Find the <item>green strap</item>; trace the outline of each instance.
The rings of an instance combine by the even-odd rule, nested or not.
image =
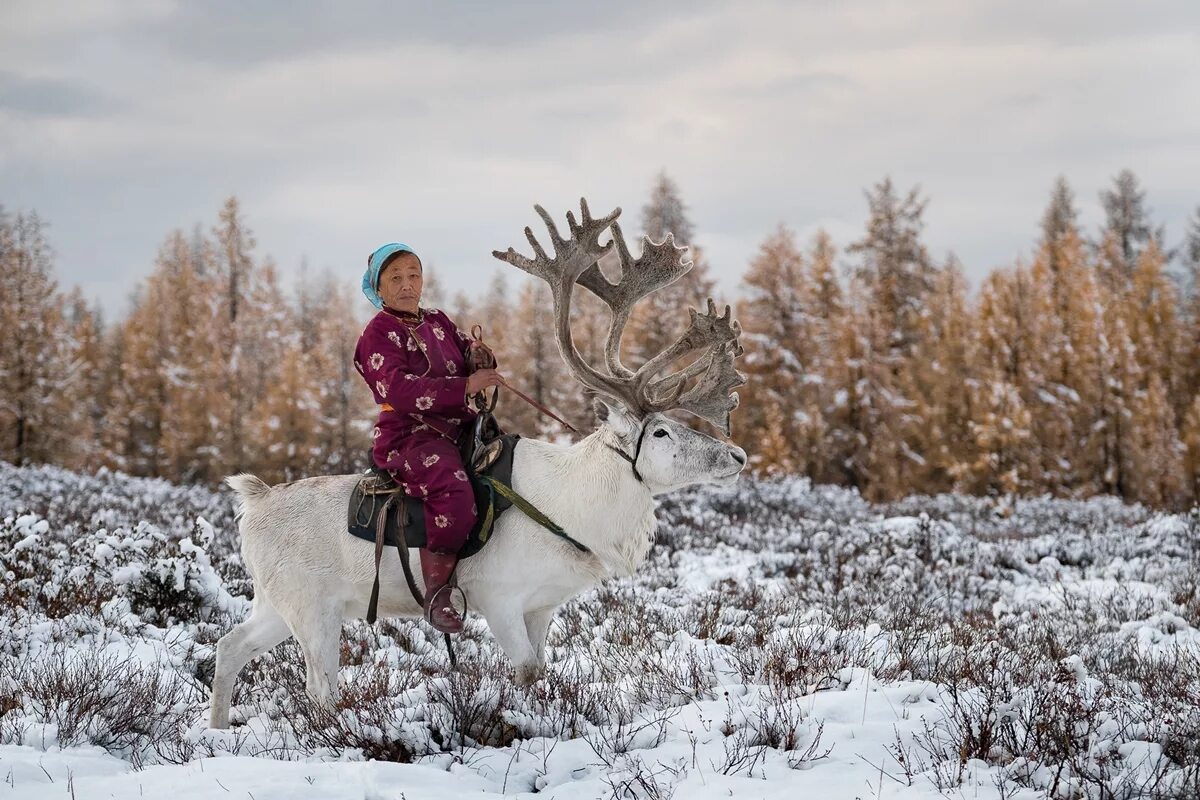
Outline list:
[[[564,539],[582,552],[590,552],[589,548],[568,535],[565,531],[518,493],[511,487],[488,475],[477,475],[477,477],[516,506],[529,517],[557,536]]]
[[[490,536],[494,521],[495,497],[495,491],[493,486],[489,483],[488,501],[487,508],[483,524],[480,529],[479,541],[484,544]]]

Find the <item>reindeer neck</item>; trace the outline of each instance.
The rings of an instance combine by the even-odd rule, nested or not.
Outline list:
[[[583,494],[577,499],[584,504],[592,523],[586,526],[586,539],[582,539],[603,561],[610,574],[630,575],[645,558],[653,542],[656,525],[654,512],[657,504],[648,486],[634,475],[630,463],[611,448],[621,448],[619,437],[605,426],[601,426],[597,431],[570,447],[572,458],[581,474],[586,476],[582,482]]]

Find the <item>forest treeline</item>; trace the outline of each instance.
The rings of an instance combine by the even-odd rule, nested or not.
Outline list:
[[[991,494],[1115,495],[1157,506],[1179,508],[1200,502],[1200,209],[1174,247],[1153,223],[1136,176],[1125,170],[1101,196],[1106,219],[1099,231],[1081,229],[1071,189],[1063,178],[1054,186],[1029,258],[990,273],[972,296],[956,259],[935,260],[922,242],[926,201],[916,189],[901,193],[888,179],[870,189],[863,236],[840,249],[825,231],[804,242],[782,225],[764,241],[745,271],[736,306],[745,352],[738,364],[749,379],[734,417],[734,435],[759,473],[790,473],[857,488],[871,500],[945,491]],[[0,459],[209,483],[246,469],[274,481],[365,468],[375,407],[350,362],[357,337],[373,310],[357,292],[358,268],[313,276],[302,272],[293,291],[281,290],[276,265],[260,254],[236,198],[228,199],[211,228],[170,232],[123,318],[106,323],[76,288],[60,290],[44,222],[34,213],[0,214]],[[437,279],[436,258],[429,258],[422,306],[444,307],[464,329],[479,322],[509,381],[585,430],[592,428],[591,408],[559,359],[545,284],[500,271],[477,294],[446,296]],[[714,287],[703,250],[676,185],[663,173],[642,210],[641,229],[657,242],[669,231],[690,247],[695,266],[683,279],[641,303],[626,329],[622,360],[636,365],[671,343]],[[573,306],[573,335],[585,358],[602,364],[608,312],[582,289]],[[530,437],[563,436],[561,426],[509,395],[498,408],[504,427]]]

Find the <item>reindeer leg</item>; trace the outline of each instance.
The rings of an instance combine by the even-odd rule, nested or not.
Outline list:
[[[539,678],[544,673],[545,667],[545,648],[549,625],[556,609],[551,607],[525,612],[524,619],[528,637],[534,649]]]
[[[476,606],[487,622],[489,628],[516,670],[516,680],[520,685],[527,686],[533,683],[540,673],[535,649],[530,639],[522,610],[511,606],[511,599],[509,603],[499,602],[493,604],[485,602]]]
[[[233,684],[241,669],[250,661],[289,637],[291,632],[280,614],[259,594],[255,599],[251,615],[218,641],[216,662],[212,686],[210,728],[223,729],[228,727]]]
[[[307,693],[316,703],[331,704],[336,700],[338,691],[337,678],[340,654],[341,624],[342,620],[336,609],[322,607],[317,601],[299,609],[296,619],[288,621],[300,646],[305,660]]]

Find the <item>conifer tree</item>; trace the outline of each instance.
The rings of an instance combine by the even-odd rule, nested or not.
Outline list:
[[[1152,242],[1157,241],[1161,247],[1161,231],[1155,231],[1152,226],[1145,200],[1146,192],[1141,189],[1138,179],[1131,170],[1123,169],[1113,180],[1113,188],[1100,192],[1100,198],[1106,217],[1101,240],[1111,237],[1113,244],[1113,257],[1107,260],[1109,265],[1115,271],[1114,279],[1127,279],[1131,276],[1141,252]]]
[[[106,428],[109,457],[113,467],[134,475],[176,477],[168,472],[162,441],[167,422],[169,385],[165,372],[161,367],[169,359],[170,333],[166,315],[158,312],[168,299],[161,281],[153,274],[131,295],[131,309],[119,329],[117,346],[120,356],[119,371]]]
[[[1077,211],[1075,207],[1074,194],[1064,176],[1058,176],[1051,193],[1051,199],[1043,215],[1041,224],[1042,234],[1040,246],[1048,251],[1050,258],[1050,267],[1052,272],[1057,272],[1056,254],[1058,248],[1069,233],[1077,232]]]
[[[1027,301],[1022,303],[1030,359],[1021,393],[1032,415],[1034,433],[1032,441],[1041,453],[1034,485],[1055,493],[1084,491],[1096,450],[1090,444],[1096,433],[1093,427],[1100,375],[1097,363],[1100,334],[1097,318],[1104,295],[1094,265],[1090,260],[1078,229],[1068,226],[1054,242],[1043,241],[1031,267]]]
[[[970,427],[972,408],[971,385],[975,377],[971,348],[972,326],[969,317],[966,280],[960,263],[952,255],[944,267],[937,271],[928,301],[928,313],[922,318],[923,328],[913,365],[916,389],[914,399],[918,406],[915,412],[922,421],[916,432],[912,449],[923,454],[926,461],[924,473],[915,477],[923,492],[951,491],[961,464],[972,459],[975,438]]]
[[[1198,395],[1186,413],[1181,432],[1183,465],[1184,493],[1185,499],[1194,506],[1200,505],[1200,395]]]
[[[859,342],[855,350],[862,355],[856,393],[859,449],[848,458],[857,474],[855,482],[869,498],[894,497],[912,471],[924,473],[930,465],[927,457],[916,449],[922,446],[921,421],[915,413],[922,403],[919,381],[913,369],[913,358],[921,346],[927,328],[928,300],[935,287],[937,272],[921,240],[925,204],[915,188],[903,198],[898,197],[890,180],[886,179],[867,194],[870,211],[866,235],[847,249],[860,258],[853,285],[859,310]]]
[[[84,390],[80,375],[72,370],[75,347],[61,310],[62,302],[53,273],[53,257],[44,232],[45,225],[36,213],[19,214],[11,221],[0,207],[0,327],[6,340],[0,351],[0,458],[18,463],[50,463],[69,458],[80,431],[71,421],[75,393]]]
[[[358,339],[371,315],[356,312],[356,294],[331,277],[327,277],[322,297],[326,300],[317,313],[319,318],[318,335],[315,344],[305,351],[312,384],[317,386],[320,405],[317,444],[317,457],[311,467],[312,474],[358,472],[370,464],[370,435],[379,411],[371,393],[352,366],[353,356]]]
[[[1182,312],[1183,324],[1182,343],[1180,349],[1183,361],[1179,376],[1183,395],[1190,398],[1200,395],[1200,207],[1189,222],[1185,240],[1181,249],[1181,260],[1184,271],[1185,287]]]
[[[805,364],[812,346],[807,318],[808,304],[803,296],[803,259],[792,232],[781,225],[762,244],[743,279],[745,290],[737,315],[743,331],[741,341],[745,349],[740,365],[748,377],[747,385],[739,391],[740,407],[746,409],[741,422],[742,428],[764,444],[751,453],[751,467],[767,472],[807,471],[812,443],[800,429],[806,420],[821,417],[819,408],[814,415],[802,397],[801,387],[810,364]]]
[[[511,328],[506,337],[509,367],[502,371],[512,385],[537,402],[559,413],[564,396],[573,389],[557,346],[549,287],[542,281],[524,281],[511,320]],[[516,396],[502,389],[501,394],[504,405],[503,420],[510,430],[535,438],[555,438],[564,430],[561,425]]]
[[[685,327],[688,307],[703,309],[714,285],[708,274],[709,270],[702,251],[696,244],[694,228],[676,183],[663,170],[656,178],[649,201],[643,206],[641,219],[644,235],[654,242],[662,242],[670,233],[676,245],[688,247],[688,257],[694,266],[678,280],[641,300],[634,309],[627,327],[622,352],[628,355],[627,364],[635,369],[672,344]],[[631,246],[636,257],[638,246]]]
[[[1019,265],[1014,269],[994,272],[987,277],[980,293],[972,345],[972,373],[966,382],[970,392],[969,428],[973,439],[969,448],[963,448],[962,459],[956,473],[958,488],[981,493],[1013,493],[1033,488],[1043,478],[1031,404],[1038,398],[1040,361],[1036,296],[1038,289],[1028,270]]]
[[[214,229],[215,251],[214,272],[224,286],[218,297],[218,326],[220,346],[219,357],[225,368],[224,390],[228,399],[218,439],[214,442],[225,470],[230,473],[244,469],[248,465],[245,429],[254,397],[247,395],[245,383],[249,373],[242,355],[246,346],[254,346],[244,334],[244,326],[239,324],[239,318],[250,290],[254,264],[252,254],[256,242],[242,218],[239,204],[235,196],[226,200]]]
[[[1135,402],[1136,410],[1130,417],[1130,465],[1127,494],[1128,499],[1159,507],[1178,507],[1186,498],[1189,489],[1184,472],[1184,460],[1185,446],[1182,442],[1166,384],[1159,374],[1150,372],[1146,388],[1138,392]]]
[[[89,306],[77,286],[65,297],[66,321],[74,347],[73,359],[70,368],[73,374],[78,376],[78,385],[81,390],[70,405],[70,427],[76,434],[74,454],[60,454],[58,461],[74,469],[95,470],[106,461],[102,442],[106,415],[111,399],[117,365],[112,353],[99,309]]]

